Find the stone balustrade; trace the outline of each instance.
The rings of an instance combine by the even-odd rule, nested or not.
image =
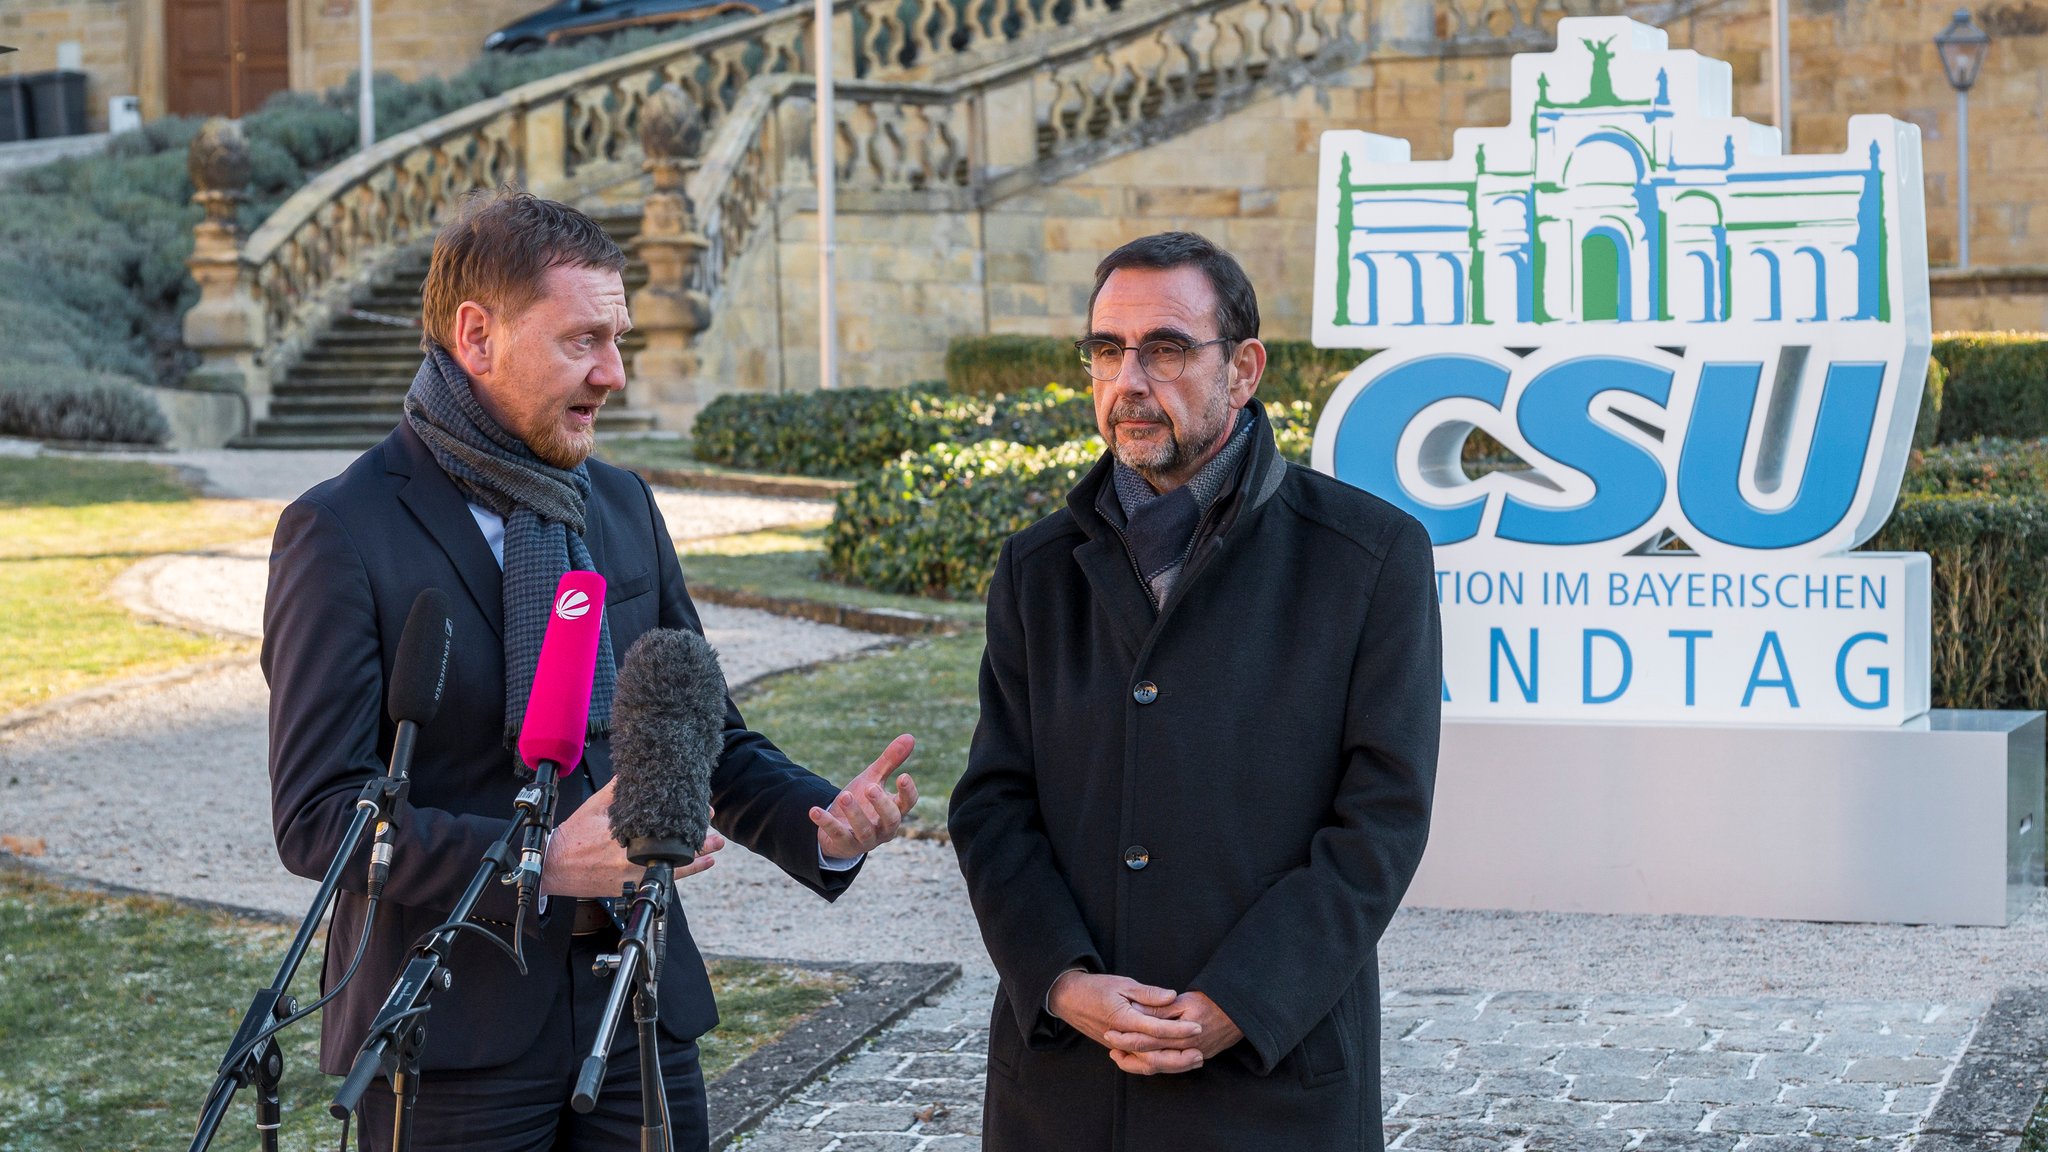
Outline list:
[[[207,336],[202,353],[210,386],[240,384],[258,418],[270,388],[354,291],[400,248],[425,238],[470,191],[509,184],[572,202],[622,187],[641,197],[643,114],[658,93],[693,110],[689,142],[652,171],[665,215],[649,230],[663,254],[646,300],[677,304],[642,318],[656,355],[633,372],[688,373],[692,361],[679,350],[715,315],[732,270],[783,194],[801,211],[811,195],[811,10],[808,5],[750,18],[523,86],[385,140],[319,174],[231,253],[223,236],[203,236],[207,315],[254,314]],[[1440,0],[1437,21],[1452,37],[1422,45],[1374,26],[1374,6],[1357,0],[916,0],[907,20],[902,0],[835,0],[833,12],[847,35],[838,69],[862,77],[837,85],[835,168],[846,211],[983,204],[1219,117],[1246,103],[1388,52],[1414,57],[1466,49],[1512,51],[1559,15],[1621,10],[1623,0]],[[691,381],[676,379],[648,389],[658,411],[686,423],[700,400]]]

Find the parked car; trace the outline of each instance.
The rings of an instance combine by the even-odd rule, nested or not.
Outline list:
[[[563,0],[515,21],[491,33],[483,42],[485,50],[518,53],[584,36],[607,34],[634,28],[670,26],[728,14],[756,14],[785,7],[791,0]]]

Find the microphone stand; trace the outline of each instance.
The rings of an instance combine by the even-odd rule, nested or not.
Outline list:
[[[354,816],[312,902],[270,985],[259,991],[246,1011],[223,1059],[189,1152],[205,1152],[218,1132],[237,1089],[254,1084],[258,1093],[256,1126],[263,1152],[276,1152],[281,1113],[279,1090],[284,1059],[273,1033],[298,1009],[295,999],[286,992],[319,926],[335,898],[342,873],[359,846],[371,819],[380,823],[379,845],[388,865],[389,843],[385,835],[390,817],[409,794],[409,768],[419,727],[413,720],[398,722],[388,774],[367,780],[355,806]]]
[[[638,1041],[643,1115],[640,1152],[671,1152],[666,1094],[659,1060],[657,1030],[659,972],[665,944],[665,915],[674,886],[674,869],[695,859],[695,850],[677,839],[637,838],[628,845],[628,860],[647,869],[637,887],[622,936],[613,983],[591,1052],[582,1065],[571,1103],[579,1114],[593,1111],[605,1077],[609,1055],[628,992],[632,993]]]
[[[543,839],[553,817],[559,772],[551,762],[544,762],[515,798],[515,818],[502,836],[484,852],[483,859],[447,920],[412,948],[412,955],[372,1022],[351,1069],[330,1103],[329,1114],[342,1120],[353,1112],[371,1083],[381,1075],[389,1079],[394,1098],[393,1152],[402,1152],[409,1147],[412,1111],[418,1092],[419,1058],[426,1040],[426,1017],[432,992],[452,987],[454,977],[447,965],[448,955],[463,931],[481,932],[504,948],[494,935],[469,922],[493,875],[508,883],[522,879],[521,851],[513,845],[530,846],[535,828]],[[537,888],[538,865],[532,875]]]

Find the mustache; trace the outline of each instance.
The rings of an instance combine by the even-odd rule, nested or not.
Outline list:
[[[1155,422],[1167,422],[1163,409],[1156,405],[1149,405],[1130,400],[1118,400],[1113,406],[1109,415],[1111,422],[1127,420],[1141,420]]]

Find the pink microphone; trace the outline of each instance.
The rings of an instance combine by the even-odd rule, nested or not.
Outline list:
[[[519,757],[537,772],[543,764],[553,764],[559,774],[566,775],[580,762],[584,749],[595,666],[602,632],[605,579],[595,571],[567,571],[558,585],[517,744]]]

